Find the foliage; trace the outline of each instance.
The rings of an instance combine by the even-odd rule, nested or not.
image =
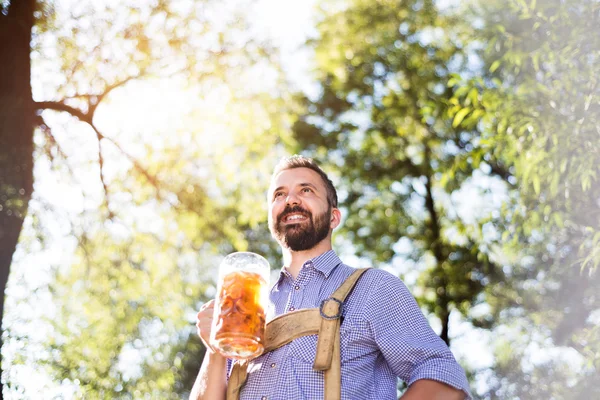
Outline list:
[[[264,194],[275,158],[281,154],[279,145],[286,140],[284,116],[278,112],[285,97],[273,98],[280,83],[276,58],[269,46],[250,40],[248,22],[241,17],[251,1],[213,2],[160,1],[155,3],[118,3],[80,2],[67,9],[64,3],[38,3],[31,53],[33,62],[32,81],[41,130],[35,132],[35,190],[14,264],[20,267],[12,276],[4,352],[6,393],[26,398],[52,394],[85,398],[178,398],[186,395],[196,375],[203,350],[194,330],[195,309],[214,292],[214,269],[223,255],[233,251],[254,250],[268,257],[276,267],[274,246],[267,238]],[[24,276],[35,252],[52,255],[58,243],[68,243],[61,261],[43,260],[39,269],[50,276],[38,283],[33,297],[16,286],[32,279]],[[30,366],[44,373],[54,381],[24,386]],[[24,327],[33,314],[47,334],[41,339]],[[176,99],[179,110],[170,103],[176,90],[185,100]],[[154,103],[136,96],[136,91],[145,91]],[[56,191],[63,191],[63,199],[54,198]],[[138,105],[148,107],[136,114]],[[41,351],[18,351],[24,347]]]
[[[597,62],[599,54],[597,29],[598,3],[593,1],[471,2],[467,8],[437,10],[432,2],[358,1],[324,3],[318,38],[314,40],[321,93],[315,98],[307,99],[295,125],[300,150],[316,157],[337,170],[344,193],[343,204],[347,212],[345,235],[360,254],[394,265],[409,281],[421,271],[414,291],[419,301],[442,320],[442,338],[445,332],[444,316],[454,309],[462,311],[475,326],[515,333],[513,338],[495,344],[497,361],[491,370],[474,371],[478,380],[488,376],[486,398],[558,398],[576,390],[582,398],[593,393],[591,379],[598,370],[598,341],[592,339],[597,321],[599,276],[596,272],[600,221],[597,180],[599,167]],[[571,362],[536,361],[535,346],[571,358]]]
[[[264,193],[272,165],[283,147],[316,157],[333,176],[340,193],[345,221],[335,240],[341,252],[355,253],[385,268],[393,268],[404,278],[423,307],[441,322],[440,336],[449,342],[456,327],[449,316],[459,314],[476,330],[489,330],[495,358],[492,366],[467,371],[479,397],[490,399],[598,398],[596,378],[600,367],[599,296],[600,277],[599,92],[597,66],[600,56],[599,3],[592,0],[476,1],[455,9],[430,0],[322,0],[318,36],[312,42],[320,93],[297,101],[285,95],[274,49],[250,38],[251,24],[243,15],[250,1],[159,1],[151,3],[127,2],[111,3],[79,2],[68,9],[60,2],[37,1],[31,53],[34,100],[39,111],[35,141],[36,188],[16,257],[9,294],[3,363],[12,367],[2,378],[13,396],[34,397],[59,385],[74,398],[184,398],[198,369],[202,348],[192,326],[196,307],[214,293],[214,267],[225,253],[241,250],[257,251],[278,267],[277,252],[266,230]],[[153,88],[148,97],[168,97],[170,89],[183,89],[185,100],[170,108],[169,99],[136,113],[122,110],[124,96],[146,105],[131,95],[142,88]],[[26,364],[43,370],[55,381],[36,390],[23,388]],[[30,293],[17,287],[26,274],[38,274],[35,263],[51,265],[49,277]],[[66,255],[60,262],[31,258],[34,253],[49,254],[60,238]],[[32,317],[44,320],[42,339],[23,328]],[[44,184],[69,200],[52,201]],[[166,124],[152,123],[161,114],[168,115]],[[291,123],[283,110],[294,110]],[[293,122],[293,138],[285,130]],[[137,127],[125,121],[139,118]]]
[[[501,280],[503,272],[490,258],[490,237],[484,237],[480,227],[488,216],[482,213],[471,220],[457,212],[455,202],[476,178],[492,180],[499,167],[484,169],[481,157],[474,156],[471,143],[478,132],[461,129],[453,121],[452,91],[449,84],[457,72],[465,69],[466,54],[460,37],[465,26],[455,17],[438,11],[432,1],[380,1],[376,3],[356,0],[342,6],[336,2],[323,2],[325,14],[319,26],[320,37],[315,41],[317,68],[320,73],[321,92],[315,101],[307,100],[305,110],[294,126],[300,148],[337,170],[344,193],[343,206],[347,212],[344,233],[361,256],[367,256],[379,263],[395,263],[414,283],[415,269],[424,270],[414,291],[423,306],[440,318],[442,326],[441,337],[448,342],[449,318],[451,310],[458,310],[468,316],[468,309],[481,301],[487,284]],[[478,320],[472,315],[475,324],[487,326],[491,323],[490,316]]]
[[[244,142],[250,138],[235,134],[232,142],[222,141],[218,150],[205,149],[201,139],[192,145],[181,132],[174,136],[166,136],[161,152],[148,152],[144,158],[149,170],[157,170],[162,181],[158,198],[153,187],[148,188],[146,177],[129,165],[122,166],[109,178],[110,204],[114,216],[109,220],[103,220],[102,193],[96,180],[96,192],[87,198],[100,205],[98,211],[88,210],[84,214],[74,215],[67,213],[67,235],[78,239],[74,261],[65,265],[52,265],[53,274],[48,280],[48,287],[39,289],[50,292],[53,306],[44,321],[53,327],[44,339],[43,350],[35,354],[24,354],[24,360],[12,360],[14,364],[44,365],[48,374],[66,390],[70,388],[76,398],[136,398],[143,396],[166,398],[185,396],[194,380],[204,350],[195,334],[193,323],[197,307],[214,295],[215,270],[222,256],[233,251],[254,250],[275,261],[275,248],[267,236],[264,196],[275,154],[261,157]],[[49,232],[56,223],[50,208],[33,206],[30,218],[40,218],[41,237],[54,236]],[[254,142],[262,142],[263,149],[272,149],[274,137],[258,132]],[[37,341],[31,338],[13,338],[9,333],[8,348],[24,341],[35,346]],[[68,179],[69,174],[55,161],[57,179]],[[10,375],[9,386],[21,381],[23,377]],[[119,165],[118,158],[107,158],[107,165]],[[244,118],[231,115],[230,122],[239,124]],[[12,327],[26,322],[14,316]],[[234,174],[242,164],[249,173]],[[38,162],[43,163],[45,156],[40,154]],[[199,139],[203,133],[194,132]],[[234,153],[237,161],[230,160]],[[49,242],[42,251],[51,247]]]
[[[85,253],[85,262],[77,263],[70,270],[56,277],[52,291],[61,306],[54,320],[54,332],[49,336],[47,361],[53,375],[64,384],[75,383],[77,389],[75,398],[135,398],[142,394],[149,394],[154,398],[178,398],[173,390],[179,360],[172,358],[172,349],[184,340],[190,322],[182,318],[178,320],[172,317],[181,315],[181,309],[189,309],[194,305],[192,299],[202,299],[207,284],[189,279],[197,265],[177,265],[177,260],[186,255],[177,252],[177,247],[156,246],[153,238],[134,238],[129,242],[114,244],[104,234],[80,250]],[[65,297],[77,300],[69,302],[60,301]]]
[[[512,389],[504,392],[503,398],[593,398],[596,391],[594,381],[600,363],[598,341],[591,338],[597,333],[600,279],[597,269],[600,223],[599,184],[600,148],[598,137],[600,122],[600,92],[597,82],[597,67],[600,51],[598,23],[599,3],[594,1],[548,1],[526,3],[521,1],[482,3],[477,11],[484,24],[479,34],[485,39],[481,57],[488,73],[466,85],[457,84],[463,94],[475,89],[482,99],[478,105],[466,104],[464,95],[459,108],[481,113],[484,136],[480,143],[484,152],[493,154],[511,167],[519,183],[518,197],[505,207],[505,252],[513,257],[513,267],[510,278],[521,307],[526,313],[524,318],[543,339],[546,348],[563,350],[565,356],[580,363],[578,369],[554,359],[534,366],[530,374],[522,365],[517,371],[500,363],[496,372],[513,381]],[[521,350],[513,348],[508,359],[521,360],[524,354]],[[515,314],[509,310],[504,310],[506,316]]]
[[[600,112],[596,67],[600,46],[597,35],[589,33],[598,31],[596,18],[599,10],[597,1],[563,2],[546,0],[529,4],[518,1],[510,2],[510,7],[493,3],[482,4],[478,14],[487,19],[483,30],[477,32],[486,44],[481,55],[490,72],[457,90],[460,101],[456,108],[467,115],[474,112],[484,116],[486,137],[480,142],[483,151],[495,153],[497,157],[511,162],[519,179],[521,198],[527,212],[527,216],[516,221],[525,237],[541,227],[547,230],[568,228],[570,235],[578,235],[582,268],[594,270],[596,263],[598,237],[594,235],[599,227],[597,196],[598,167],[600,158],[597,138]],[[472,91],[479,93],[483,100],[472,105],[467,95]],[[472,125],[476,119],[462,124],[466,126]],[[514,240],[523,239],[518,235],[511,235]]]

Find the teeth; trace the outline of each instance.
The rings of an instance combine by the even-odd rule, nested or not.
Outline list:
[[[301,215],[294,215],[287,217],[287,221],[294,220],[304,219],[305,217]]]

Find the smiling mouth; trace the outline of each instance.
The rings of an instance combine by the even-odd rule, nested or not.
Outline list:
[[[300,214],[297,214],[293,213],[295,214],[290,214],[282,218],[282,222],[286,224],[295,224],[299,223],[308,219],[308,217],[304,215]]]

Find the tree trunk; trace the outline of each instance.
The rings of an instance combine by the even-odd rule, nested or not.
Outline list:
[[[437,307],[436,314],[440,319],[442,326],[440,337],[449,347],[450,343],[449,334],[450,300],[448,294],[448,279],[444,270],[443,265],[446,260],[442,246],[442,240],[441,229],[433,195],[432,180],[432,171],[427,167],[425,184],[426,190],[425,206],[430,216],[429,229],[430,227],[430,245],[437,264],[435,268],[434,275],[437,279],[436,283],[436,303]],[[430,149],[428,143],[425,146],[425,165],[429,167],[430,157]]]
[[[31,36],[34,19],[35,0],[12,0],[7,10],[0,14],[0,324],[3,316],[5,291],[13,255],[15,251],[33,189],[33,135],[35,117],[31,86],[30,48]],[[2,399],[2,393],[0,389],[0,400]]]

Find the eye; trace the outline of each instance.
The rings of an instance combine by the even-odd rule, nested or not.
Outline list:
[[[313,190],[307,187],[304,187],[302,190],[303,193],[311,193],[312,191]]]
[[[274,192],[273,198],[276,199],[282,197],[284,194],[285,193],[280,191],[275,193]]]

